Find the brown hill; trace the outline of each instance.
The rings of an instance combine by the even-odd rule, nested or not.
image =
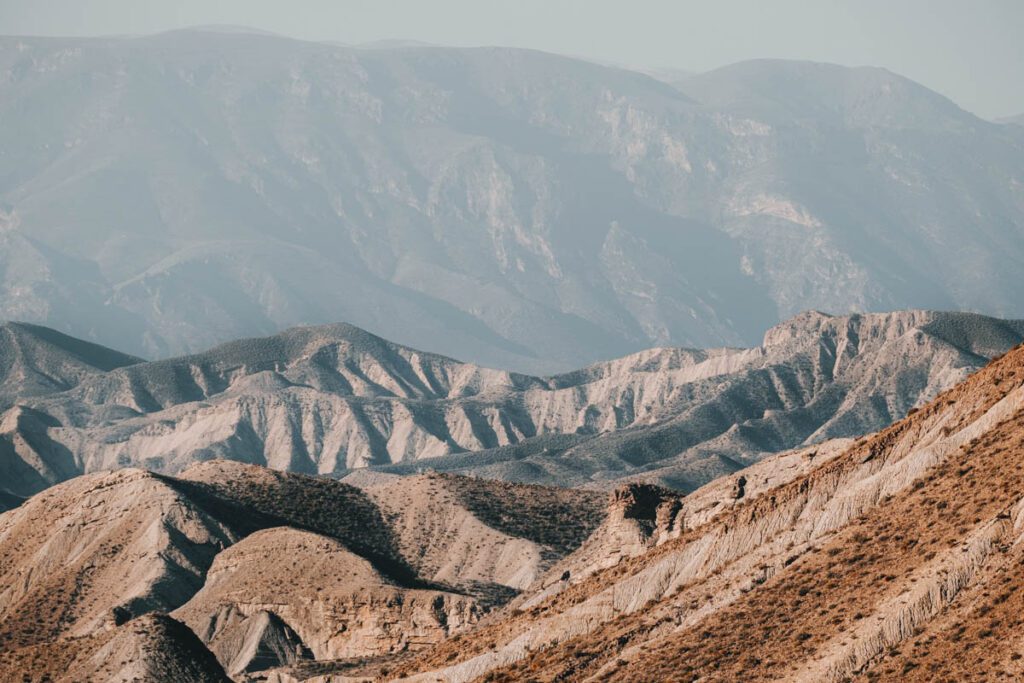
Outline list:
[[[230,683],[223,668],[187,626],[164,614],[151,613],[115,627],[99,630],[87,636],[64,639],[57,644],[48,643],[12,650],[0,650],[0,673],[5,681],[47,681],[59,683],[130,681],[141,683],[165,683],[169,681],[188,681],[192,683]]]
[[[90,651],[86,648],[60,679],[70,681],[138,681],[146,683],[164,683],[170,681],[188,681],[192,683],[226,683],[230,680],[217,660],[185,625],[163,614],[148,614],[125,624],[116,629],[102,646]]]
[[[0,518],[0,680],[105,680],[108,676],[160,680],[159,671],[175,671],[175,648],[208,650],[233,677],[307,660],[392,655],[423,648],[467,628],[493,608],[509,600],[578,546],[601,519],[601,494],[428,475],[403,479],[373,495],[344,483],[231,462],[197,464],[178,478],[132,469],[83,476],[43,491]],[[382,504],[401,495],[413,517],[404,516],[398,506]],[[175,617],[146,621],[132,618],[172,610]],[[552,533],[552,522],[573,522],[575,530]],[[478,553],[483,562],[453,561]],[[183,641],[174,634],[183,628],[191,638]]]
[[[638,482],[619,487],[603,510],[603,495],[434,474],[405,478],[369,473],[352,479],[358,486],[224,461],[199,464],[176,479],[133,469],[84,477],[56,486],[0,516],[0,679],[106,680],[112,673],[152,680],[193,661],[216,661],[235,680],[583,681],[683,681],[1020,680],[1024,675],[1022,625],[1024,569],[1024,352],[1021,345],[891,427],[863,439],[834,441],[775,456],[687,495]],[[195,680],[218,680],[221,671],[201,664]]]
[[[1024,347],[1017,348],[904,420],[809,467],[792,467],[775,457],[730,483],[731,500],[708,513],[706,494],[685,498],[673,515],[664,517],[663,540],[653,549],[590,574],[537,588],[538,600],[524,594],[503,614],[475,631],[449,640],[401,667],[399,674],[423,681],[604,680],[766,681],[917,680],[1021,680],[1024,644],[1020,641],[1024,506]],[[759,490],[749,486],[772,476],[776,484]]]

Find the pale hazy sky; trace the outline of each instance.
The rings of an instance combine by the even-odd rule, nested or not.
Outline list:
[[[496,45],[527,47],[641,67],[672,67],[699,71],[746,59],[762,57],[789,58],[886,67],[949,96],[965,108],[987,118],[1024,113],[1024,0],[507,0],[59,0],[0,0],[0,34],[65,35],[142,34],[195,25],[224,24],[248,26],[305,39],[358,43],[386,39],[408,39],[455,46]]]

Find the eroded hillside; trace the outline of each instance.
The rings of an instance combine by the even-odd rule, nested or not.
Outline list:
[[[0,516],[0,622],[3,632],[0,672],[64,681],[116,670],[159,681],[156,671],[193,671],[209,680],[323,681],[378,680],[448,681],[681,680],[695,681],[1016,680],[1022,677],[1019,591],[1024,563],[1024,346],[1019,346],[881,432],[854,440],[835,440],[779,454],[688,494],[634,481],[607,495],[431,474],[408,478],[366,471],[353,485],[225,461],[198,464],[176,478],[132,469],[88,475],[51,488]]]
[[[649,551],[551,589],[537,602],[521,596],[519,611],[445,643],[400,670],[415,680],[703,680],[979,680],[1017,680],[1021,675],[1018,605],[1024,512],[1021,496],[1024,449],[1024,348],[1019,347],[905,419],[810,468],[791,468],[792,480],[750,494],[734,480],[729,501],[722,485],[720,511],[692,527],[676,522],[665,527],[674,536]],[[687,497],[674,517],[687,518]]]
[[[176,479],[132,468],[84,476],[51,488],[0,517],[0,679],[88,681],[121,670],[148,680],[165,680],[150,671],[188,671],[189,651],[206,651],[214,666],[193,662],[216,680],[260,670],[304,661],[392,656],[425,648],[467,628],[530,585],[597,527],[604,515],[603,494],[554,490],[433,475],[403,479],[401,490],[367,492],[339,482],[215,460],[195,466]],[[557,535],[547,530],[557,520],[573,523],[574,529]],[[414,510],[416,525],[401,516]],[[525,512],[519,502],[528,498],[532,504]]]
[[[90,373],[66,391],[22,399],[0,416],[0,474],[8,493],[25,496],[77,474],[133,466],[175,475],[195,462],[224,457],[294,472],[342,475],[354,468],[374,467],[405,475],[426,468],[514,481],[613,488],[621,480],[644,480],[686,491],[773,453],[837,437],[854,436],[882,428],[1024,338],[1024,322],[998,320],[970,314],[909,311],[838,317],[809,312],[768,330],[761,346],[749,349],[654,349],[552,377],[535,377],[488,369],[397,345],[348,325],[298,328],[272,337],[237,341],[197,355]]]

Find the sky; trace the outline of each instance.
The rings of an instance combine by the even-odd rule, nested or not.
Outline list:
[[[153,33],[178,28],[216,24],[251,27],[303,39],[360,43],[384,40],[413,40],[452,46],[500,45],[532,48],[639,68],[669,68],[703,71],[746,59],[769,57],[886,67],[938,91],[979,116],[994,118],[1024,113],[1024,0],[597,0],[31,0],[0,0],[0,34],[85,36]]]

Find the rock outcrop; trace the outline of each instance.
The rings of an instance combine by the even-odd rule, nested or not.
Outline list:
[[[253,534],[217,556],[202,589],[173,614],[193,629],[226,666],[230,673],[240,673],[253,664],[253,630],[262,631],[269,615],[298,637],[294,643],[317,659],[339,659],[399,653],[435,644],[477,622],[485,610],[473,598],[437,590],[415,589],[393,583],[379,573],[369,561],[354,554],[336,540],[306,531],[277,527]]]
[[[234,677],[282,666],[293,666],[303,661],[313,660],[314,656],[304,644],[299,636],[275,613],[263,610],[249,617],[239,616],[234,623],[222,628],[216,636],[217,642],[213,647],[218,660],[226,662],[225,670]]]

